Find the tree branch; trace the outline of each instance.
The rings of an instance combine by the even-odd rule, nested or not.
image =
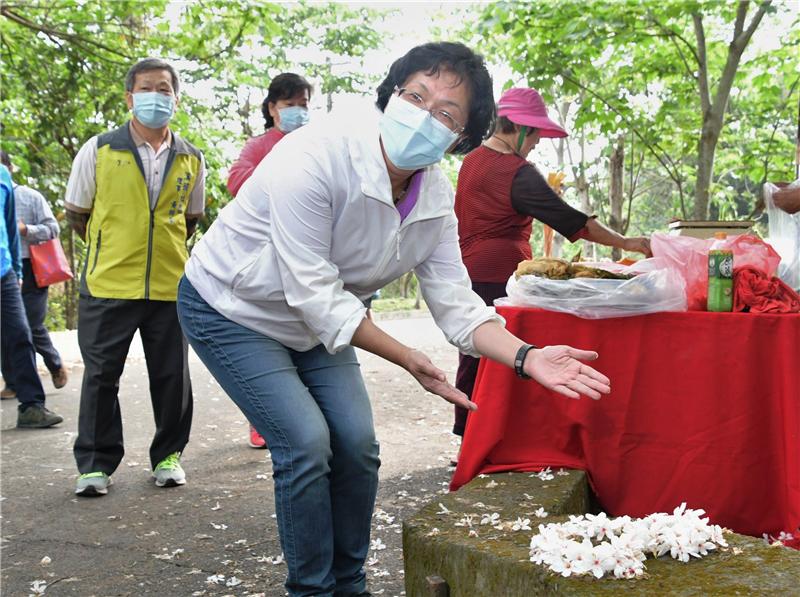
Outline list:
[[[41,32],[51,37],[56,37],[72,43],[89,51],[87,45],[93,46],[114,55],[130,60],[132,57],[120,51],[100,43],[94,40],[85,38],[35,23],[16,13],[11,10],[5,5],[0,8],[0,14],[19,25],[35,31]],[[120,63],[107,57],[91,52],[99,58],[111,62]]]
[[[699,65],[701,60],[695,47],[677,31],[669,28],[664,25],[650,13],[650,19],[670,40],[674,45],[686,68],[689,75],[693,78],[697,78],[690,66],[676,39],[681,41],[691,53],[695,61]]]
[[[738,7],[735,31],[739,30],[739,34],[735,36],[730,45],[727,60],[717,88],[713,103],[711,107],[715,116],[721,123],[726,107],[733,81],[737,72],[742,53],[749,42],[756,28],[757,28],[772,0],[765,0],[759,7],[746,31],[741,31],[743,25],[739,22],[745,19],[747,8],[747,2],[743,0]]]
[[[697,43],[698,69],[698,76],[697,78],[701,102],[701,108],[704,115],[709,111],[711,106],[708,79],[708,71],[705,34],[701,15],[693,12],[692,16]]]
[[[656,142],[652,144],[647,141],[639,130],[630,121],[623,113],[606,99],[563,71],[560,75],[564,78],[598,99],[610,109],[621,117],[629,127],[667,172],[672,180],[677,184],[683,202],[682,187],[682,180],[677,172],[677,168],[668,153],[661,148]],[[674,174],[671,168],[675,168]]]
[[[749,0],[740,0],[737,8],[737,12],[735,21],[733,39],[734,41],[739,37],[743,30],[745,20],[749,5]]]

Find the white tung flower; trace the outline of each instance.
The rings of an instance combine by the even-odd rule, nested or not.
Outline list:
[[[548,512],[544,511],[544,507],[539,507],[534,513],[534,515],[538,518],[545,518],[548,516]]]
[[[541,471],[537,473],[530,475],[530,477],[536,477],[544,481],[548,481],[554,479],[554,476],[549,466]]]
[[[527,530],[531,530],[530,523],[530,519],[528,518],[523,519],[519,516],[512,525],[512,530],[514,531]]]
[[[721,528],[710,524],[703,510],[687,509],[685,502],[670,514],[657,513],[641,519],[632,519],[626,516],[610,519],[603,513],[596,515],[570,516],[568,521],[558,524],[538,525],[539,533],[530,540],[530,561],[547,566],[552,572],[565,576],[592,574],[596,579],[611,574],[618,578],[635,578],[644,574],[646,553],[658,557],[667,553],[684,563],[693,558],[701,558],[719,546],[725,546]]]
[[[500,518],[499,513],[493,513],[489,514],[484,514],[481,519],[480,524],[484,525],[488,524],[494,526],[500,523]]]
[[[454,526],[464,526],[472,528],[475,515],[471,514],[467,514],[454,524]]]

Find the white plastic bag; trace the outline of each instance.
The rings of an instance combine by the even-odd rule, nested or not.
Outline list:
[[[596,319],[633,316],[664,311],[686,311],[687,303],[683,278],[673,270],[662,268],[640,274],[629,280],[578,278],[566,280],[553,280],[528,274],[517,279],[514,275],[510,277],[506,287],[507,297],[496,301],[495,305],[528,306],[569,313],[587,319]],[[648,270],[657,261],[649,259],[639,263],[638,270]]]
[[[781,255],[781,262],[778,269],[778,276],[788,285],[794,289],[800,291],[800,213],[790,214],[776,207],[773,201],[772,194],[780,189],[772,183],[765,183],[763,190],[769,221],[769,238],[765,240]],[[788,188],[797,188],[800,184],[800,178],[791,184]]]

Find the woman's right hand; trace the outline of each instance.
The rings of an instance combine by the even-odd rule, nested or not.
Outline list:
[[[529,351],[523,365],[525,372],[532,378],[546,388],[571,398],[578,399],[582,394],[596,400],[600,399],[602,394],[610,394],[610,381],[608,377],[580,361],[594,360],[598,358],[598,354],[593,351],[582,350],[563,345],[555,345]]]
[[[403,366],[419,383],[425,390],[439,396],[449,402],[471,411],[477,410],[477,405],[473,402],[462,392],[449,383],[444,372],[437,368],[426,355],[420,351],[411,349],[406,355]]]

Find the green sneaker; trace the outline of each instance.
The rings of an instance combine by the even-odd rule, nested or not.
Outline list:
[[[102,472],[91,472],[93,473],[82,474],[78,479],[75,492],[77,495],[85,497],[98,497],[108,494],[108,488],[112,483],[111,477]]]
[[[180,452],[174,452],[157,464],[153,472],[153,477],[156,479],[155,484],[159,487],[173,487],[186,484],[186,479],[185,474],[180,464]]]

